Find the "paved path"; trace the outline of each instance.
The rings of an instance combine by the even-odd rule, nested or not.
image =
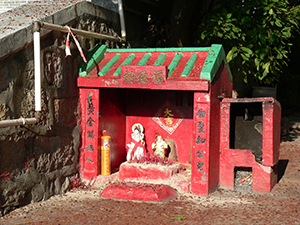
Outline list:
[[[165,203],[151,203],[127,201],[104,199],[99,196],[104,187],[100,186],[87,189],[81,189],[73,190],[65,195],[55,196],[44,202],[34,203],[14,211],[0,219],[0,224],[73,224],[147,224],[300,224],[300,172],[298,168],[300,167],[300,140],[298,131],[294,131],[290,135],[289,141],[285,141],[281,143],[280,170],[282,177],[271,193],[242,193],[224,189],[220,189],[207,197],[187,194],[182,194],[178,199]]]

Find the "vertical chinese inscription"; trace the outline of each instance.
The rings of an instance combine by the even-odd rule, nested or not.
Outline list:
[[[85,163],[88,164],[94,164],[94,163],[97,159],[95,158],[93,153],[96,148],[97,150],[96,142],[93,140],[96,138],[95,133],[95,108],[94,104],[95,98],[94,100],[93,95],[94,93],[89,91],[86,100],[86,126],[85,141],[86,139],[85,152],[86,157]]]
[[[206,134],[207,130],[206,126],[207,126],[206,122],[206,118],[207,114],[205,108],[200,107],[197,112],[196,115],[195,121],[196,123],[196,138],[195,142],[196,146],[196,167],[199,172],[204,172],[205,174],[205,166],[206,150],[205,152],[206,146]]]
[[[99,89],[80,88],[79,91],[80,102],[81,116],[81,135],[82,140],[80,161],[81,175],[85,178],[89,179],[98,175],[99,173],[98,169],[99,167],[98,162],[99,164],[98,145],[98,135],[99,113]]]

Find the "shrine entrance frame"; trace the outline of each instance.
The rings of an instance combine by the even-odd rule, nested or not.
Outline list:
[[[178,153],[178,162],[189,163],[191,152],[191,165],[192,169],[191,182],[191,192],[195,194],[207,195],[218,187],[219,183],[220,139],[220,102],[225,97],[231,97],[232,89],[232,83],[230,71],[227,65],[224,50],[220,44],[207,48],[141,49],[109,50],[102,46],[92,57],[85,68],[80,70],[78,81],[81,118],[82,141],[80,165],[81,169],[80,173],[83,178],[91,179],[100,174],[101,163],[99,147],[101,135],[101,131],[105,129],[112,138],[111,154],[112,167],[117,167],[125,160],[126,152],[125,147],[132,123],[141,122],[145,128],[146,141],[150,146],[156,130],[176,142]],[[171,106],[180,115],[184,115],[181,122],[172,134],[167,132],[153,121],[153,117],[157,116],[161,109],[166,106]],[[137,76],[147,70],[147,75],[143,77],[148,82],[139,81]],[[135,56],[129,64],[123,63],[129,58]],[[131,72],[136,80],[129,80],[128,76]],[[148,58],[144,64],[140,65],[144,58]],[[156,77],[152,74],[161,74],[161,77]],[[178,62],[175,67],[172,63],[177,60]],[[165,93],[166,97],[158,98]],[[140,104],[140,108],[135,108]]]

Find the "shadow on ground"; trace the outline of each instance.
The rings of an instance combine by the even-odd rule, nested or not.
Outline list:
[[[277,167],[278,171],[278,178],[277,182],[278,184],[280,180],[281,180],[285,173],[287,166],[289,162],[289,160],[287,159],[281,159],[283,160],[279,160],[278,163]]]

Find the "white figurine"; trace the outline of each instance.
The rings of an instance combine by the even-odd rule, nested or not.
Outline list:
[[[144,130],[143,126],[139,123],[135,123],[132,127],[132,135],[131,133],[132,142],[129,144],[127,144],[127,149],[128,147],[127,154],[127,158],[126,156],[127,161],[128,161],[135,158],[140,159],[142,156],[146,155],[146,150],[144,144],[145,146],[144,137],[144,133],[143,135]]]
[[[152,147],[154,155],[158,155],[162,158],[166,157],[165,156],[165,151],[168,147],[167,143],[162,139],[162,136],[158,135],[155,142],[152,143]]]

